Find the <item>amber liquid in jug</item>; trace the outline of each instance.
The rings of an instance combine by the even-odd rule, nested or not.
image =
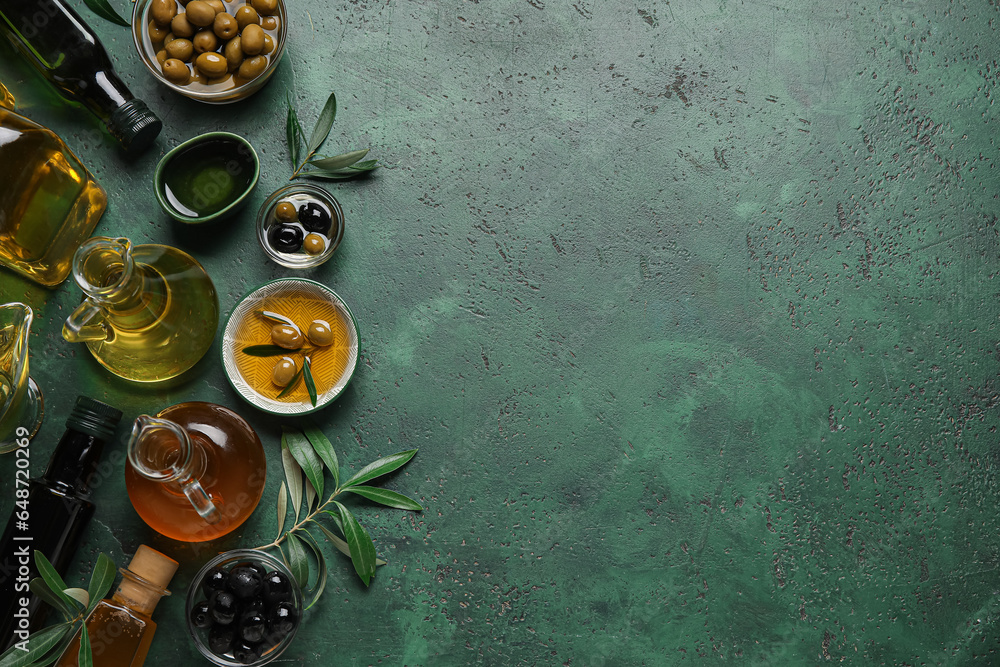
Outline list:
[[[174,423],[187,433],[193,447],[191,472],[218,513],[216,517],[207,520],[177,483],[157,481],[140,474],[133,462],[131,450],[125,469],[126,488],[130,499],[139,516],[154,530],[177,541],[196,542],[214,539],[233,531],[250,516],[261,498],[266,480],[266,461],[260,440],[250,425],[232,411],[222,406],[201,402],[190,402],[172,406],[160,412],[156,417]],[[150,448],[144,455],[147,460],[164,462],[158,467],[164,467],[178,459],[177,442],[168,431],[151,429],[143,446]]]

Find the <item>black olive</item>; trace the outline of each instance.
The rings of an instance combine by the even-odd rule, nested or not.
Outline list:
[[[207,601],[201,601],[194,606],[190,612],[190,618],[193,625],[198,628],[206,628],[212,625],[212,620],[210,613],[209,605]]]
[[[263,586],[262,595],[265,602],[269,605],[273,605],[279,602],[292,600],[292,591],[291,584],[287,576],[277,570],[266,574],[263,581]]]
[[[247,567],[235,567],[230,571],[226,586],[239,600],[248,600],[254,597],[260,592],[262,585],[262,579],[260,574],[254,569]]]
[[[298,217],[299,221],[308,231],[323,234],[328,234],[331,224],[331,216],[327,209],[317,202],[309,202],[299,207],[298,212]]]
[[[288,253],[295,252],[301,248],[302,243],[304,236],[303,230],[298,225],[288,224],[273,225],[268,231],[267,236],[271,247],[280,252],[284,252]]]
[[[263,613],[265,610],[265,602],[262,597],[259,596],[243,603],[240,610],[245,613],[251,611],[259,611]]]
[[[227,653],[230,649],[236,637],[236,632],[234,628],[229,626],[213,626],[208,635],[208,646],[212,652],[220,655]]]
[[[219,625],[229,625],[234,621],[238,610],[238,603],[235,595],[228,591],[215,591],[210,597],[208,601],[209,613],[213,621]]]
[[[216,566],[211,569],[205,576],[202,583],[202,588],[208,597],[214,591],[224,589],[228,574],[223,568]]]
[[[279,638],[287,634],[295,628],[298,618],[298,613],[292,603],[287,602],[280,602],[273,607],[268,616],[268,624],[272,637]]]
[[[250,644],[256,644],[263,640],[266,629],[266,622],[262,611],[251,610],[242,614],[240,621],[240,628],[239,633],[241,638],[246,642]]]
[[[247,567],[256,571],[263,578],[267,572],[266,567],[262,564],[258,562],[250,561],[241,561],[233,566],[233,568],[240,567]]]
[[[233,657],[239,664],[251,664],[257,661],[260,657],[260,653],[258,648],[242,641],[237,641],[233,649]]]

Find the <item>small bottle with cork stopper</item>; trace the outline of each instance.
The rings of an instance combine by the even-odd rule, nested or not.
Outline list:
[[[89,617],[86,626],[92,652],[94,667],[140,667],[145,660],[157,626],[151,616],[161,597],[171,594],[166,588],[179,566],[176,561],[145,545],[140,545],[127,568],[121,568],[122,580],[113,596],[100,602]],[[80,640],[79,634],[66,649],[56,667],[75,667],[78,663]]]

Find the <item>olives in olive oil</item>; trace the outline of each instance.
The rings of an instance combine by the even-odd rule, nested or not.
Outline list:
[[[175,154],[163,167],[161,185],[165,199],[177,212],[193,218],[209,216],[222,211],[236,202],[254,184],[255,164],[251,149],[242,144],[222,138],[217,138],[195,143],[189,147]]]

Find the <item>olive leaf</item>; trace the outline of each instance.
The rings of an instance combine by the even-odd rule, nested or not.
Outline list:
[[[302,432],[294,429],[282,427],[282,441],[287,444],[288,449],[314,488],[317,494],[323,496],[323,464],[308,440]]]
[[[111,5],[107,0],[84,0],[89,9],[102,18],[109,21],[125,27],[130,27],[131,23],[121,16]]]
[[[66,620],[71,620],[75,617],[79,610],[76,606],[66,602],[62,597],[57,596],[48,584],[42,578],[34,578],[29,583],[29,590],[45,602],[59,611]]]
[[[342,486],[346,487],[361,484],[393,471],[404,465],[416,454],[417,450],[413,449],[381,458],[369,464],[353,476]]]
[[[293,170],[299,165],[299,152],[302,139],[302,133],[292,101],[289,93],[287,99],[287,104],[288,108],[286,120],[286,138],[289,148]]]
[[[106,554],[100,553],[98,558],[88,586],[88,592],[90,600],[86,610],[86,615],[89,615],[101,600],[105,597],[114,581],[116,572],[115,564]]]
[[[84,609],[88,608],[90,603],[90,597],[88,591],[81,588],[73,587],[64,590],[63,592],[68,596],[79,602]]]
[[[318,455],[332,475],[335,489],[339,484],[339,462],[335,451],[332,444],[320,430],[313,426],[308,426],[303,429],[304,434],[309,441],[317,455]]]
[[[319,169],[326,170],[335,170],[350,166],[356,163],[369,152],[369,148],[355,151],[332,157],[310,160],[309,164]]]
[[[240,351],[250,356],[261,357],[265,357],[282,355],[286,355],[290,352],[288,349],[272,344],[264,344],[258,345],[247,346]]]
[[[302,476],[301,469],[290,451],[283,434],[281,444],[281,457],[291,503],[293,508],[294,516],[294,521],[297,522],[302,498]]]
[[[347,508],[335,500],[334,505],[340,513],[346,540],[349,547],[351,557],[355,570],[367,587],[375,573],[375,563],[376,555],[373,542],[368,534]]]
[[[317,404],[318,395],[311,369],[311,359],[306,355],[303,360],[302,368],[303,376],[310,399],[311,405],[315,407]]]
[[[350,557],[350,550],[348,544],[341,538],[324,526],[318,522],[315,522],[331,543],[342,553],[346,556]],[[376,558],[375,565],[379,567],[384,565],[388,562],[380,558]],[[334,515],[331,513],[327,512],[327,514]],[[338,518],[338,526],[339,524],[339,516]]]
[[[335,93],[331,92],[318,119],[308,143],[307,152],[307,161],[311,158],[322,143],[325,141],[329,134],[336,116],[337,104]]]
[[[286,483],[283,479],[279,488],[277,506],[277,533],[279,538],[281,536],[287,511],[288,496]]]
[[[86,624],[81,625],[81,633],[79,650],[78,655],[78,667],[93,667],[93,662],[90,639]]]
[[[318,544],[313,536],[307,531],[303,531],[298,534],[303,542],[310,547],[316,559],[319,570],[317,574],[316,582],[312,590],[312,597],[304,608],[307,610],[313,606],[318,600],[325,589],[328,573],[326,561]]]
[[[416,511],[420,511],[423,509],[421,505],[415,501],[404,495],[393,491],[376,487],[366,486],[350,486],[343,490],[360,495],[374,502],[390,507],[407,510]]]
[[[258,311],[258,312],[263,318],[269,320],[290,326],[298,330],[298,326],[289,318],[281,314],[266,310]]]
[[[289,533],[286,543],[287,555],[285,561],[296,582],[301,588],[305,587],[308,581],[309,571],[309,566],[308,559],[301,540],[294,533]]]
[[[16,643],[0,656],[0,667],[25,667],[33,664],[45,656],[56,646],[62,642],[65,636],[70,634],[74,629],[74,623],[67,621],[31,634],[26,645],[27,651],[23,651]],[[55,657],[61,655],[61,651]]]
[[[46,557],[41,551],[35,550],[34,555],[35,563],[39,573],[52,594],[62,602],[66,604],[69,609],[76,611],[81,611],[86,608],[76,600],[67,595],[63,591],[68,587],[61,577]]]

